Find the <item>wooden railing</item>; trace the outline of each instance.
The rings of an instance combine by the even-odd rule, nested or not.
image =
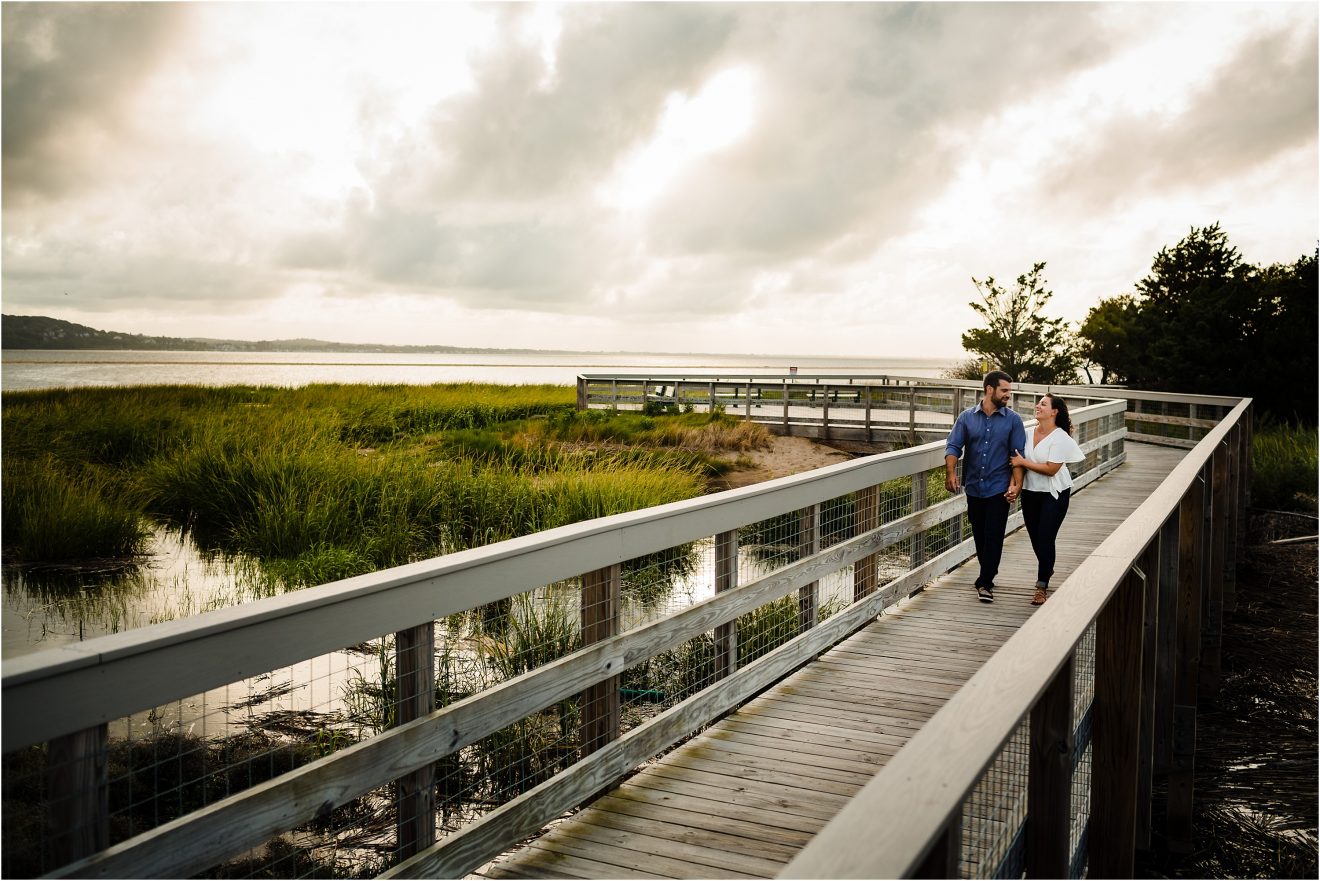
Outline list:
[[[981,788],[1008,790],[1016,773],[1021,822],[1004,836],[1025,850],[1012,876],[1075,878],[1085,862],[1087,877],[1132,877],[1135,848],[1150,844],[1152,774],[1168,775],[1167,834],[1172,847],[1191,847],[1192,764],[1198,696],[1214,689],[1218,672],[1218,637],[1222,614],[1235,604],[1235,568],[1249,493],[1250,399],[1243,399],[1205,435],[1147,500],[1060,586],[1053,599],[1009,640],[785,869],[781,877],[825,878],[958,877],[967,802]],[[1074,707],[1075,668],[1093,665],[1094,698],[1089,706]],[[1089,783],[1074,796],[1079,759],[1089,745]],[[1014,741],[1028,746],[1008,757],[1005,747]]]
[[[251,851],[276,836],[327,818],[339,805],[392,785],[398,819],[390,875],[461,876],[735,706],[873,619],[881,610],[972,555],[972,543],[961,539],[965,497],[944,497],[942,441],[675,504],[590,521],[201,615],[40,652],[6,662],[3,678],[5,756],[45,743],[52,833],[61,836],[47,867],[57,877],[189,876]],[[108,733],[124,717],[323,655],[392,633],[398,682],[394,727],[122,841],[109,843],[105,761]],[[436,705],[433,663],[436,621],[568,578],[582,589],[584,648],[444,707]],[[438,841],[431,797],[435,763],[532,714],[569,699],[583,707],[579,760],[549,779]],[[645,555],[712,538],[717,550],[714,596],[659,620],[619,633],[620,566]],[[624,670],[705,633],[719,646],[719,680],[621,735],[616,694]],[[1073,414],[1087,458],[1077,482],[1081,487],[1123,462],[1123,401],[1081,407]],[[739,667],[737,621],[790,595],[798,601],[796,632],[767,654]],[[793,524],[791,561],[765,574],[743,575],[736,560],[740,529],[779,518]],[[817,613],[819,584],[826,575],[842,572],[851,582],[851,605],[827,618]],[[878,562],[901,542],[909,569],[897,578],[882,577]],[[847,529],[826,534],[821,510],[839,511],[848,509]]]
[[[655,373],[584,373],[577,378],[577,407],[629,411],[672,408],[708,412],[713,409],[770,426],[777,433],[834,441],[849,441],[891,445],[912,445],[946,436],[956,415],[976,402],[982,393],[980,381],[924,378],[898,375],[816,374],[751,375]],[[1118,386],[1015,384],[1010,406],[1029,418],[1035,397],[1052,391],[1065,396],[1074,407],[1120,398],[1129,401],[1127,419],[1129,435],[1135,440],[1190,448],[1237,403],[1238,398],[1129,390]]]

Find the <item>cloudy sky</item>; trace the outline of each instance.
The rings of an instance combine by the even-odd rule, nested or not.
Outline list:
[[[310,337],[351,342],[858,356],[959,356],[959,333],[975,325],[973,277],[1008,281],[1046,260],[1054,314],[1077,322],[1098,299],[1131,290],[1159,248],[1218,220],[1249,262],[1291,261],[1315,248],[1320,224],[1317,172],[1317,6],[1313,3],[413,4],[3,4],[3,306],[6,313],[43,314],[123,332],[255,339]]]

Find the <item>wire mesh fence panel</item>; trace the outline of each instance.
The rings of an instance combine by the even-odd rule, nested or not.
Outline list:
[[[1023,863],[1020,842],[1015,846],[1026,818],[1029,744],[1029,722],[1024,717],[1015,728],[995,759],[983,774],[963,805],[961,860],[961,878],[1020,877]]]
[[[61,800],[103,798],[103,824],[104,846],[117,844],[353,745],[391,723],[391,637],[367,642],[112,721],[89,749],[98,751],[102,777],[80,777],[83,792],[52,791],[49,781],[69,778],[47,745],[34,746],[5,755],[6,838],[3,858],[5,875],[19,876],[50,871],[72,857],[62,840]],[[322,856],[335,849],[323,825],[305,832]],[[269,861],[266,848],[245,858],[256,872]],[[10,826],[8,817],[22,815],[26,821]]]
[[[1089,742],[1079,755],[1073,773],[1071,791],[1072,814],[1069,839],[1071,855],[1069,877],[1076,878],[1086,877],[1087,856],[1085,835],[1090,816],[1092,748]]]
[[[1081,877],[1085,866],[1085,847],[1084,834],[1090,817],[1091,721],[1091,713],[1095,692],[1096,626],[1094,621],[1086,630],[1076,647],[1074,665],[1074,701],[1072,716],[1075,736],[1074,765],[1071,788],[1071,800],[1070,851],[1072,863],[1071,877]]]

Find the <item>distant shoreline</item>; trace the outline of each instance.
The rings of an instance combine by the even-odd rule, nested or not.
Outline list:
[[[837,356],[812,356],[807,354],[680,352],[511,348],[488,348],[440,345],[400,345],[334,342],[314,339],[261,340],[254,341],[185,337],[150,336],[98,329],[44,316],[2,315],[0,319],[0,348],[3,352],[38,351],[91,352],[95,351],[254,354],[375,354],[408,355],[544,356],[635,357],[746,359],[772,359],[777,362],[814,360],[835,363],[875,359],[859,355]],[[946,358],[908,357],[884,358],[899,364],[943,361],[954,362],[964,355],[951,355]]]

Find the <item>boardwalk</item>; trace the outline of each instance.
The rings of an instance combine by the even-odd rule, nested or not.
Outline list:
[[[485,877],[669,878],[774,877],[830,818],[845,805],[993,652],[1037,609],[1029,604],[1036,563],[1024,530],[1008,537],[994,606],[978,603],[972,588],[974,562],[955,570],[682,746],[664,756],[530,844],[483,868]],[[1059,538],[1056,585],[1062,582],[1179,462],[1182,451],[1129,443],[1125,465],[1088,487],[1074,502]]]

